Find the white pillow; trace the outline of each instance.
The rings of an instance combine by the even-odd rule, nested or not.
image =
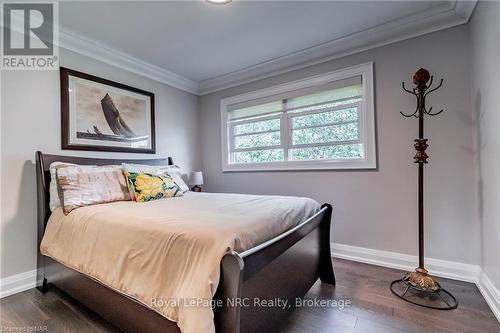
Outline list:
[[[55,210],[56,208],[61,206],[60,199],[58,193],[56,177],[56,169],[58,166],[65,165],[75,165],[71,163],[58,162],[54,162],[50,164],[49,169],[50,174],[49,193],[49,208],[51,212]]]
[[[183,192],[185,192],[189,191],[189,187],[188,186],[184,181],[182,177],[182,174],[179,167],[175,166],[167,166],[167,173],[171,176],[174,181],[180,188]]]
[[[135,164],[123,163],[122,166],[124,171],[137,173],[141,172],[148,173],[155,175],[162,175],[166,173],[170,175],[175,183],[176,183],[183,192],[189,191],[189,188],[182,178],[182,175],[179,167],[170,165],[158,166],[147,165]]]

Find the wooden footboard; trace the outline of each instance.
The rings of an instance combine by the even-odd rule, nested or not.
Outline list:
[[[217,331],[226,333],[267,332],[273,332],[294,307],[297,298],[302,298],[319,278],[326,283],[335,284],[335,280],[330,253],[330,224],[332,208],[329,204],[324,204],[321,211],[291,230],[265,243],[239,254],[235,252],[228,252],[223,258],[221,264],[221,279],[216,299],[221,300],[225,306],[215,311],[215,316]],[[279,298],[283,307],[276,304],[268,305]]]
[[[215,299],[220,301],[222,306],[214,308],[216,331],[224,333],[271,332],[294,307],[296,298],[302,298],[319,277],[325,283],[336,284],[330,254],[330,222],[333,208],[328,204],[324,204],[319,212],[290,230],[258,246],[241,253],[227,252],[221,260],[221,276]],[[42,292],[46,292],[49,284],[55,285],[126,332],[162,333],[171,332],[180,332],[176,324],[137,302],[109,288],[90,278],[38,253],[38,271],[37,286]],[[107,160],[48,155],[37,152],[36,161],[38,204],[38,248],[50,214],[48,206],[50,176],[47,168],[53,160],[85,164],[121,164],[123,160]],[[283,309],[276,306],[262,306],[262,301],[277,299],[288,302],[290,306]],[[165,163],[166,160],[143,160],[134,162],[156,164]],[[169,157],[169,165],[174,163]]]

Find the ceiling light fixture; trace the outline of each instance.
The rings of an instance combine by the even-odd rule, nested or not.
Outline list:
[[[228,4],[233,0],[205,0],[209,3],[219,5],[223,5]]]

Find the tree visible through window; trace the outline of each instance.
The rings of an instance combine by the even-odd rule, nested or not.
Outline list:
[[[223,112],[223,125],[227,133],[227,139],[224,153],[228,166],[239,166],[252,165],[256,170],[261,166],[306,165],[307,162],[330,162],[366,160],[366,141],[364,127],[366,100],[364,83],[362,74],[347,78],[326,83],[318,86],[307,87],[260,98],[240,101],[225,106]]]

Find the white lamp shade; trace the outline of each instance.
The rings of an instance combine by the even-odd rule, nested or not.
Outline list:
[[[197,171],[199,172],[191,172],[189,175],[188,179],[189,185],[202,185],[204,184],[203,175],[201,171]]]

